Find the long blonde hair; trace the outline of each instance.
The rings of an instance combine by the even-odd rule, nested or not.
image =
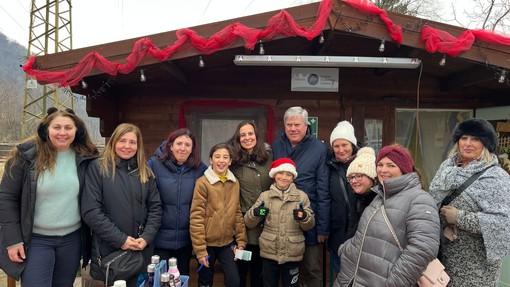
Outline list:
[[[115,176],[116,166],[120,159],[118,157],[115,152],[115,145],[126,133],[131,132],[135,133],[137,140],[137,150],[136,157],[140,179],[141,183],[146,183],[150,177],[154,176],[149,166],[148,166],[143,148],[142,134],[139,128],[133,124],[127,123],[122,123],[115,129],[110,138],[101,157],[97,160],[99,161],[101,175],[106,177],[110,175],[110,170],[112,178]]]

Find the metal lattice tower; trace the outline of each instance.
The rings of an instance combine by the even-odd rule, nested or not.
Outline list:
[[[29,38],[27,59],[32,55],[38,56],[65,51],[72,50],[71,0],[32,0],[30,16]],[[21,136],[24,138],[33,132],[38,120],[45,115],[47,108],[52,107],[65,107],[74,108],[74,97],[65,94],[59,95],[58,87],[51,85],[45,85],[41,88],[37,88],[37,83],[26,75]]]

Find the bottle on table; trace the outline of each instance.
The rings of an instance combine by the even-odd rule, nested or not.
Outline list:
[[[156,264],[157,265],[160,261],[160,256],[158,255],[152,255],[151,258],[151,262],[152,264]]]
[[[160,279],[160,287],[171,287],[175,286],[173,283],[173,275],[170,274],[166,272],[165,272],[161,274]]]
[[[145,281],[143,286],[146,287],[153,287],[154,285],[154,280],[155,270],[156,264],[155,264],[152,263],[147,266],[147,273],[148,275],[146,280]]]
[[[171,257],[168,261],[168,267],[169,265],[168,273],[173,275],[174,277],[174,279],[175,287],[181,287],[181,284],[180,273],[177,266],[177,258],[173,257]]]

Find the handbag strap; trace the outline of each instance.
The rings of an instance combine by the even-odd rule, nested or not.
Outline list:
[[[480,176],[488,169],[493,166],[489,166],[474,174],[468,179],[460,186],[456,189],[441,202],[441,207],[447,205],[448,205],[458,196],[469,186]]]
[[[381,207],[381,212],[384,219],[394,239],[398,245],[399,248],[402,253],[403,251],[403,249],[393,228],[391,224],[391,223],[388,218],[383,204]]]

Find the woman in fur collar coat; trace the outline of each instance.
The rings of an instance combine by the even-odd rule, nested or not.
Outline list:
[[[430,185],[430,192],[439,206],[445,236],[450,238],[443,237],[441,246],[442,262],[451,278],[449,286],[497,286],[502,264],[503,257],[508,255],[510,247],[510,227],[508,223],[510,219],[510,177],[499,165],[495,153],[498,141],[494,129],[490,123],[481,119],[469,119],[458,124],[451,135],[454,146],[448,157],[441,165]],[[448,204],[442,205],[445,198],[458,188],[473,175],[482,171],[484,172],[461,193]]]

